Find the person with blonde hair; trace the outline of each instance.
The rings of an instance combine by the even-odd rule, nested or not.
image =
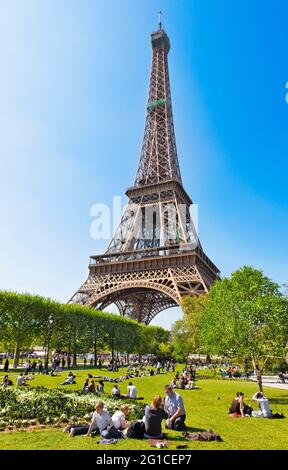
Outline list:
[[[92,421],[87,432],[88,437],[95,429],[99,430],[102,437],[108,439],[115,438],[120,439],[118,438],[124,437],[122,435],[115,427],[111,417],[108,411],[104,409],[104,402],[101,400],[97,400],[95,407],[95,411],[92,417]]]
[[[117,411],[113,414],[112,419],[114,425],[117,430],[122,430],[126,429],[129,425],[130,424],[127,420],[126,422],[126,416],[128,415],[129,411],[129,407],[127,404],[123,404],[120,406],[120,410]]]
[[[163,420],[168,418],[168,414],[164,410],[164,403],[162,398],[157,394],[153,399],[151,405],[147,405],[145,409],[144,422],[145,420],[145,432],[144,437],[149,438],[163,438],[161,424]]]

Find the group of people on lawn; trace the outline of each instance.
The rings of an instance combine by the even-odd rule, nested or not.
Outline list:
[[[82,388],[82,392],[85,392],[96,393],[100,396],[105,393],[104,392],[104,382],[103,380],[99,380],[97,385],[96,387],[95,382],[90,373],[89,375],[85,378],[84,383]],[[114,384],[113,388],[112,389],[112,398],[116,399],[119,398],[127,398],[136,399],[137,397],[137,393],[136,386],[131,383],[133,382],[129,382],[127,389],[127,395],[122,395],[119,388],[117,384]]]
[[[193,390],[198,389],[198,386],[195,385],[196,374],[196,370],[191,367],[189,368],[183,369],[181,376],[178,371],[175,376],[172,380],[171,383],[171,387],[173,388]]]
[[[252,396],[252,400],[257,402],[260,408],[256,411],[249,406],[244,403],[244,392],[237,392],[236,395],[232,401],[231,405],[229,409],[229,416],[234,418],[252,416],[252,417],[267,418],[272,418],[273,414],[270,408],[269,401],[267,397],[263,393],[258,391]]]
[[[163,437],[162,430],[162,421],[165,420],[165,427],[168,429],[173,429],[177,431],[184,431],[186,428],[185,423],[186,413],[182,397],[174,391],[169,384],[165,388],[165,399],[158,395],[154,396],[151,404],[146,406],[144,415],[142,421],[145,427],[144,438],[151,438],[160,439]],[[99,432],[103,439],[118,439],[126,437],[126,433],[130,423],[126,419],[129,412],[129,406],[126,404],[121,405],[119,410],[111,416],[108,411],[104,409],[104,401],[98,400],[96,404],[90,425],[69,426],[63,430],[69,432],[71,436],[83,434],[87,436]]]

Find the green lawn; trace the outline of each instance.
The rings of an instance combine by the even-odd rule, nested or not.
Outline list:
[[[255,384],[244,381],[203,379],[196,382],[200,390],[180,392],[184,399],[187,415],[187,424],[192,431],[212,429],[223,437],[223,442],[193,442],[185,441],[189,449],[211,449],[216,450],[231,449],[288,449],[288,393],[287,391],[268,388],[265,391],[270,400],[272,410],[279,413],[283,412],[287,418],[282,420],[256,419],[258,418],[233,419],[228,416],[227,410],[236,391],[244,391],[247,401],[257,389]],[[24,431],[12,431],[0,433],[0,449],[69,449],[84,450],[107,449],[111,450],[128,449],[151,449],[146,440],[121,440],[115,445],[105,446],[97,444],[98,436],[94,438],[86,438],[82,436],[72,438],[60,429],[47,428],[42,430]],[[137,386],[138,396],[143,396],[146,403],[150,402],[152,397],[156,394],[164,395],[163,388],[166,383],[170,383],[173,373],[158,376],[133,379],[132,382]],[[30,386],[37,386],[42,385],[49,388],[57,388],[67,374],[66,371],[55,377],[36,375],[34,381],[28,382]],[[75,371],[77,384],[72,386],[66,386],[69,390],[80,389],[88,370],[95,375],[119,376],[123,373],[108,373],[104,370],[87,369]],[[180,433],[168,431],[169,449],[175,449],[177,445],[184,441]],[[113,387],[113,383],[105,383],[105,393],[109,393]],[[120,389],[122,393],[126,393],[127,381],[120,383]],[[253,404],[254,410],[258,405]],[[11,373],[11,378],[15,379]]]

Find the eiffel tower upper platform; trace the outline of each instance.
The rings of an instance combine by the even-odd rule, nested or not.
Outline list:
[[[160,22],[158,30],[151,35],[152,49],[152,65],[144,135],[140,159],[134,185],[126,191],[128,202],[119,226],[105,253],[90,258],[88,278],[71,299],[70,303],[79,303],[101,309],[106,309],[111,303],[116,304],[121,314],[148,324],[160,311],[180,304],[183,295],[198,295],[207,291],[219,275],[219,270],[205,254],[198,239],[189,210],[192,200],[183,188],[177,154],[173,120],[168,65],[168,55],[170,48],[170,41]]]

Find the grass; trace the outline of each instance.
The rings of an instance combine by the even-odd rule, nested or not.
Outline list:
[[[222,437],[223,442],[212,442],[186,441],[179,432],[168,431],[169,449],[174,450],[178,444],[188,444],[188,449],[215,450],[233,449],[258,450],[264,449],[279,450],[288,449],[288,419],[280,420],[259,419],[255,418],[233,419],[228,416],[227,410],[236,391],[240,390],[244,392],[246,397],[246,403],[256,390],[256,385],[247,381],[212,379],[201,379],[196,382],[200,389],[192,391],[185,390],[180,392],[184,400],[187,414],[186,424],[191,432],[211,429]],[[60,429],[47,428],[28,431],[7,431],[0,433],[0,449],[7,450],[33,449],[40,450],[45,449],[70,450],[114,450],[135,449],[140,450],[151,449],[147,440],[138,440],[124,439],[112,446],[97,445],[98,437],[92,438],[86,438],[82,436],[72,438]],[[130,380],[137,386],[138,396],[143,396],[145,403],[149,403],[154,395],[159,394],[164,395],[163,389],[165,384],[171,381],[173,374],[169,373],[151,377],[147,377]],[[265,391],[269,398],[273,412],[282,412],[288,417],[288,391],[268,388]],[[40,385],[50,388],[63,387],[59,385],[67,375],[67,370],[54,377],[36,375],[34,380],[28,382],[31,387]],[[121,369],[119,373],[107,373],[105,369],[101,371],[88,368],[75,371],[77,384],[64,387],[70,390],[79,390],[88,371],[96,375],[108,375],[112,377],[122,375]],[[126,393],[127,381],[123,381],[119,386],[122,393]],[[110,393],[113,386],[113,383],[105,383],[105,393]],[[10,374],[15,383],[15,378]],[[253,407],[257,408],[256,402]],[[0,372],[0,377],[4,374]]]

